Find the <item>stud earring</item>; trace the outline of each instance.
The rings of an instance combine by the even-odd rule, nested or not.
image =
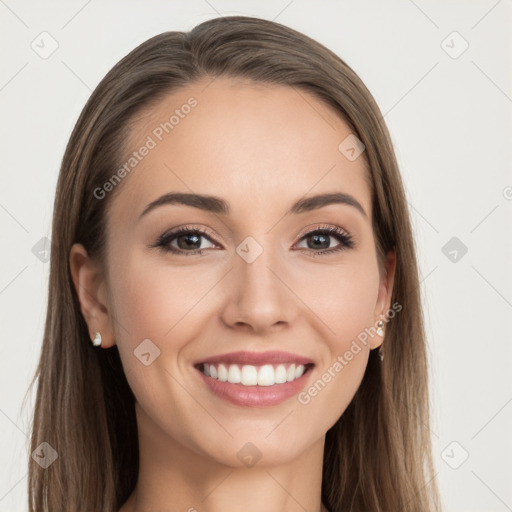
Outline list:
[[[91,340],[92,344],[92,345],[96,347],[101,346],[102,340],[102,338],[100,332],[96,332],[93,340]]]

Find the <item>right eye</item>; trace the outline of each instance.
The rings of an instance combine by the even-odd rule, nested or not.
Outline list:
[[[206,232],[196,228],[183,227],[164,234],[160,236],[155,244],[150,247],[157,247],[166,253],[171,252],[171,253],[187,255],[203,254],[206,248],[202,247],[201,238],[205,238],[211,241],[210,236],[206,234]],[[172,245],[175,241],[178,247]]]

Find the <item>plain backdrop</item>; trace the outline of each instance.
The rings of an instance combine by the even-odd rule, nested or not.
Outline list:
[[[1,161],[0,220],[2,228],[0,278],[1,324],[0,391],[0,512],[27,511],[27,450],[33,397],[23,411],[20,404],[38,362],[45,319],[49,263],[40,258],[40,239],[51,236],[52,207],[59,167],[66,143],[81,110],[95,86],[117,61],[147,38],[168,30],[189,30],[201,22],[220,15],[244,14],[275,20],[307,34],[336,52],[359,74],[378,102],[392,135],[408,195],[418,249],[429,346],[435,464],[446,512],[502,512],[512,509],[512,450],[511,314],[512,310],[511,243],[512,177],[511,173],[512,49],[511,0],[447,1],[406,0],[396,1],[229,1],[219,0],[169,1],[74,1],[49,2],[0,0],[0,49]]]

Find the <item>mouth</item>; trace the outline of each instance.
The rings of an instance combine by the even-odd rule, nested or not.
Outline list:
[[[310,359],[284,352],[268,352],[264,353],[238,352],[213,357],[194,363],[195,367],[203,381],[214,394],[239,406],[266,406],[275,405],[298,393],[304,386],[315,364]]]

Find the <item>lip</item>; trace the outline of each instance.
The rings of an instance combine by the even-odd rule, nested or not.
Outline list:
[[[245,351],[237,351],[208,357],[197,361],[193,363],[196,368],[200,367],[203,363],[214,364],[221,364],[219,363],[261,366],[265,364],[280,364],[282,363],[310,365],[314,364],[313,360],[306,357],[288,352],[280,351],[255,352]]]
[[[207,386],[211,392],[218,397],[238,406],[249,407],[260,407],[275,406],[296,395],[305,387],[314,366],[307,366],[306,370],[302,376],[290,382],[268,386],[245,386],[241,384],[234,384],[217,380],[202,373],[199,363],[199,368],[196,367],[199,376]]]

